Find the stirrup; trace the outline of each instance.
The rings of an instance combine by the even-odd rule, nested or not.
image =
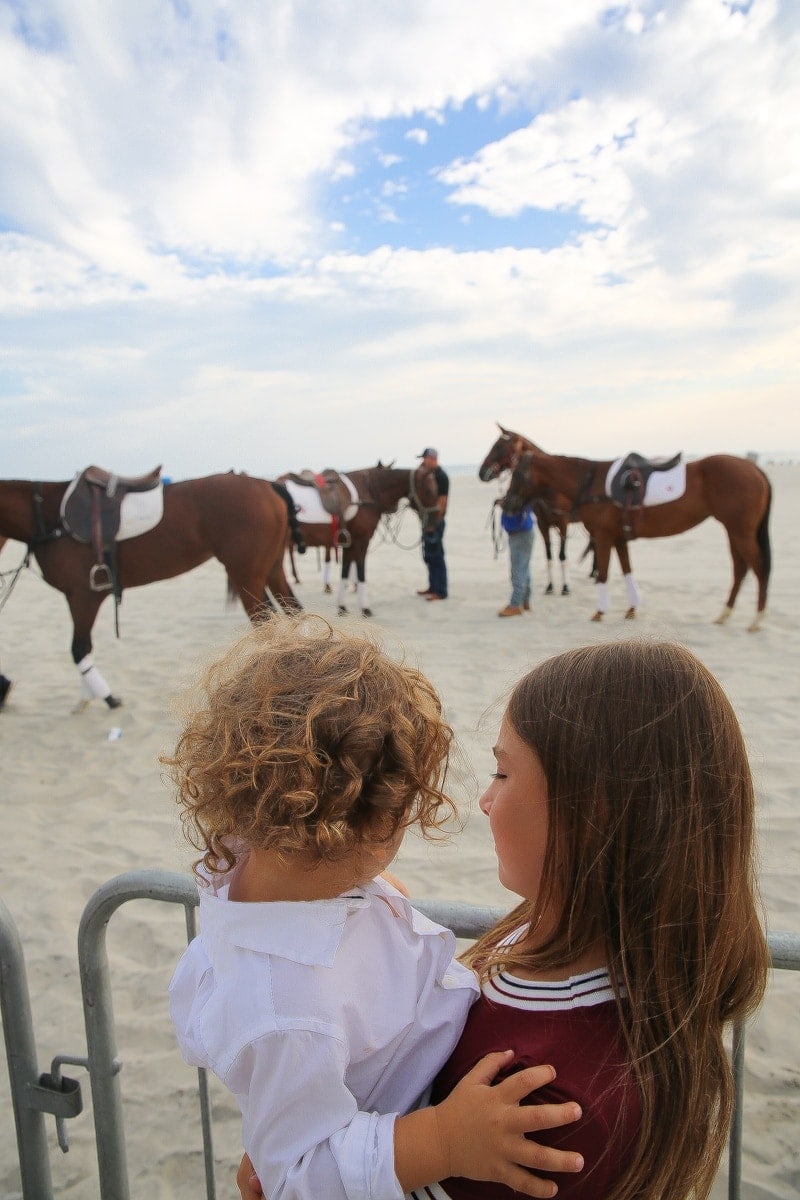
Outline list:
[[[90,590],[97,592],[112,590],[113,586],[113,580],[109,566],[105,563],[97,563],[92,566],[89,575],[89,580]]]

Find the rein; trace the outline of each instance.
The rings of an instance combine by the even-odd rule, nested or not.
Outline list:
[[[374,499],[363,503],[375,505],[380,514],[380,524],[382,528],[381,542],[395,544],[405,550],[414,550],[420,545],[421,537],[410,544],[400,542],[400,534],[405,514],[413,504],[427,513],[422,505],[416,492],[414,477],[414,468],[409,471],[409,497],[400,496],[394,509],[386,509],[380,499],[375,497],[375,493],[372,487],[371,477],[368,476],[368,486]]]
[[[438,505],[432,507],[428,507],[423,504],[416,489],[415,472],[415,468],[411,468],[409,472],[409,502],[415,507],[419,514],[424,528],[427,520],[433,514],[439,511]]]
[[[25,550],[22,561],[16,568],[0,573],[0,612],[9,599],[22,571],[31,566],[31,557],[35,547],[48,541],[62,536],[63,530],[59,527],[52,531],[48,531],[43,515],[43,504],[44,500],[41,483],[33,483],[33,491],[32,496],[34,515],[34,530],[32,535],[25,545]],[[10,583],[5,582],[8,575],[12,577]]]
[[[22,561],[15,569],[0,573],[0,613],[10,597],[13,590],[23,569],[30,566],[30,560],[31,552],[30,547],[27,547]],[[6,583],[6,576],[13,576],[10,583]]]

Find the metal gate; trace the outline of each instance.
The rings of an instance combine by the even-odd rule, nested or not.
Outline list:
[[[17,1140],[23,1200],[53,1200],[45,1117],[55,1116],[60,1144],[65,1141],[64,1123],[82,1112],[80,1084],[60,1071],[64,1065],[81,1065],[88,1071],[92,1095],[101,1200],[130,1200],[119,1073],[121,1064],[117,1055],[110,971],[106,949],[106,931],[111,917],[127,900],[150,899],[184,906],[188,941],[195,935],[197,896],[194,880],[188,875],[155,870],[141,870],[119,875],[97,890],[86,905],[79,927],[78,956],[87,1045],[86,1057],[58,1056],[44,1074],[38,1068],[22,946],[11,914],[0,899],[0,1014],[4,1033]],[[458,938],[475,938],[490,928],[504,913],[503,909],[415,899],[413,903],[432,919],[452,929]],[[738,1026],[734,1031],[733,1051],[736,1101],[729,1143],[729,1199],[739,1200],[741,1183],[742,1124],[745,1030]],[[216,1200],[207,1073],[198,1071],[199,1114],[202,1130],[207,1200]],[[773,932],[769,940],[774,969],[800,971],[800,935]]]

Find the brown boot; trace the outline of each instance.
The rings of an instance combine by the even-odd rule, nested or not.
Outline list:
[[[523,614],[523,607],[508,605],[497,613],[500,618],[515,616]]]

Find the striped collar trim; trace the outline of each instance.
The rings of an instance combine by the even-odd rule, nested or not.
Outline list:
[[[608,972],[604,968],[561,981],[539,981],[522,979],[501,970],[483,984],[483,993],[489,1000],[511,1007],[544,1011],[559,1011],[589,1007],[613,1001],[614,996]]]

